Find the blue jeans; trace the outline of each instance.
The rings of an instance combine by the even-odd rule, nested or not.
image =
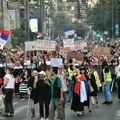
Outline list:
[[[69,80],[68,85],[68,93],[69,91],[68,96],[67,102],[71,102],[71,101],[73,94],[74,85],[74,81],[73,80]]]
[[[111,81],[107,81],[105,86],[104,84],[102,87],[102,88],[104,96],[106,101],[112,100],[112,97],[110,89]]]

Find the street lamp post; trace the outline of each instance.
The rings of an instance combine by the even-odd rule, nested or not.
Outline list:
[[[40,0],[40,20],[41,32],[43,32],[43,31],[44,25],[43,27],[44,21],[44,17],[45,5],[45,1],[44,0]]]
[[[30,36],[29,23],[29,0],[25,0],[25,8],[26,8],[25,12],[25,16],[26,20],[25,25],[26,37],[26,41],[29,41],[30,40]]]
[[[114,39],[114,23],[113,18],[114,20],[113,15],[113,0],[112,1],[112,39]]]
[[[3,29],[3,0],[0,0],[0,29]]]

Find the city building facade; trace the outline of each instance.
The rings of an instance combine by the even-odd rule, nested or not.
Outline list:
[[[78,4],[77,0],[54,0],[56,11],[56,13],[64,13],[73,21],[77,20],[78,19],[77,15],[78,17],[78,12],[80,12],[80,16],[79,20],[86,21],[87,14],[86,13],[86,4],[84,4],[83,5],[82,0],[79,0],[80,8],[79,10],[78,8]]]

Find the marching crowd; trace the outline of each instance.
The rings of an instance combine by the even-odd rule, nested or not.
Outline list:
[[[88,45],[93,45],[93,47],[100,46],[110,47],[110,56],[95,56],[88,53],[92,52],[88,50],[83,59],[83,61],[79,61],[75,59],[71,59],[65,58],[56,51],[52,52],[40,51],[33,51],[25,53],[24,51],[24,47],[13,49],[10,50],[6,49],[0,51],[0,110],[5,109],[5,114],[2,116],[9,117],[14,117],[13,99],[13,95],[19,94],[21,99],[25,93],[30,96],[30,101],[31,117],[34,118],[35,116],[35,103],[39,103],[40,120],[55,120],[55,112],[57,109],[58,115],[58,119],[62,120],[66,120],[65,117],[65,104],[67,103],[71,105],[71,109],[77,113],[77,116],[80,116],[84,114],[84,107],[87,106],[90,113],[91,111],[91,105],[95,106],[99,104],[98,93],[101,89],[105,100],[103,104],[109,105],[113,104],[112,95],[110,89],[111,85],[115,79],[115,83],[119,83],[117,84],[118,96],[119,101],[120,99],[120,65],[119,50],[116,48],[119,48],[119,42],[115,41],[116,42],[108,42],[100,41],[98,42],[88,42]],[[62,66],[56,67],[52,66],[50,62],[51,58],[61,58],[63,62]],[[101,65],[101,71],[96,70],[94,66],[98,66]],[[112,66],[115,70],[111,71],[110,66]],[[44,106],[45,108],[45,115],[44,112]]]

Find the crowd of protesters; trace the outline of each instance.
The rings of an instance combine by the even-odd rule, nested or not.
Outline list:
[[[14,117],[14,110],[12,100],[13,102],[13,94],[15,95],[19,94],[21,99],[25,93],[30,96],[30,104],[31,112],[33,119],[35,116],[35,104],[39,102],[39,111],[41,120],[54,120],[55,115],[55,111],[57,108],[58,115],[58,119],[65,120],[65,106],[66,102],[71,105],[71,110],[77,112],[77,115],[80,116],[84,114],[84,106],[88,107],[89,112],[91,112],[91,103],[93,106],[98,105],[99,101],[98,97],[98,93],[102,88],[104,99],[103,104],[109,105],[113,104],[112,95],[110,89],[110,85],[118,82],[118,86],[114,85],[111,87],[115,86],[115,90],[117,87],[118,93],[118,98],[120,101],[120,58],[119,41],[92,41],[88,42],[88,46],[85,51],[82,50],[78,52],[84,53],[84,57],[82,61],[79,61],[75,59],[64,58],[63,56],[59,54],[59,47],[63,44],[58,44],[56,51],[51,52],[49,51],[35,51],[25,52],[24,46],[9,50],[6,48],[0,51],[0,95],[2,91],[5,95],[4,101],[5,107],[5,112],[4,116],[9,117]],[[101,55],[103,56],[95,56],[92,53],[91,47],[97,47],[99,46],[106,47],[110,47],[110,56]],[[64,64],[58,67],[54,67],[48,63],[52,58],[62,58]],[[26,61],[30,61],[30,63],[26,65]],[[100,66],[100,70],[96,69]],[[44,106],[45,108],[45,116],[44,113]],[[13,86],[15,82],[15,87]],[[114,79],[114,83],[113,82]]]

